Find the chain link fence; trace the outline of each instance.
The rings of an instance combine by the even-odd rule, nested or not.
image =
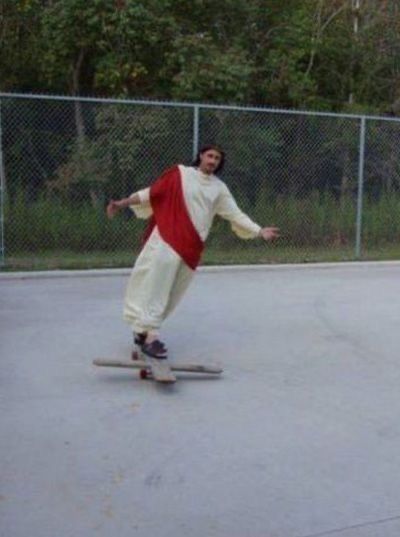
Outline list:
[[[229,186],[242,209],[261,225],[275,225],[281,228],[282,237],[274,243],[266,244],[260,240],[242,241],[234,236],[226,222],[216,218],[203,260],[207,264],[302,262],[338,260],[399,258],[398,238],[400,233],[400,120],[344,115],[218,106],[0,94],[0,176],[1,258],[3,270],[131,266],[138,252],[145,222],[136,219],[129,209],[111,221],[104,216],[108,199],[123,197],[150,184],[164,169],[176,163],[190,163],[199,147],[206,143],[216,143],[226,149],[227,159],[222,178]]]

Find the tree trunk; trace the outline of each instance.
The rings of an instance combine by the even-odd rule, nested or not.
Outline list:
[[[86,135],[85,130],[84,119],[82,111],[82,104],[78,99],[74,104],[75,122],[77,134],[79,156],[80,160],[85,158],[84,151],[84,144]],[[79,96],[80,84],[80,78],[83,62],[85,58],[85,49],[80,49],[79,55],[73,70],[72,81],[72,89],[74,95]],[[100,206],[99,194],[93,189],[89,189],[89,195],[92,205],[95,209]]]
[[[4,195],[6,191],[6,178],[4,162],[3,141],[3,126],[2,107],[2,103],[0,99],[0,186],[2,189],[2,194]]]
[[[351,190],[351,182],[352,170],[350,152],[350,148],[346,146],[343,162],[343,171],[340,188],[340,207],[343,208],[347,197]],[[353,22],[354,46],[355,46],[358,40],[359,24],[359,20],[361,0],[351,0],[353,14],[354,14]],[[354,104],[354,85],[353,74],[355,65],[354,52],[352,51],[351,67],[349,85],[350,86],[348,98],[348,104],[350,105]]]
[[[78,139],[78,144],[82,145],[85,135],[84,121],[83,118],[81,103],[80,101],[75,101],[74,105],[75,111],[75,121]],[[72,81],[72,94],[78,96],[79,94],[79,84],[80,74],[85,55],[84,49],[81,49],[76,63],[73,70]]]

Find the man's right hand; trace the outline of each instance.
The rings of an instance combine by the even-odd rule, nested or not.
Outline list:
[[[108,205],[106,209],[106,213],[109,219],[113,218],[119,211],[127,208],[132,205],[136,205],[141,203],[140,196],[136,193],[126,198],[123,198],[119,200],[111,200]]]
[[[106,211],[107,216],[110,220],[111,219],[117,214],[120,209],[120,208],[117,201],[113,200],[111,200],[107,206]]]

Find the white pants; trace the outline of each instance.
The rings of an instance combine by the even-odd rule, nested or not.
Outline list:
[[[128,322],[136,333],[147,332],[157,332],[165,318],[169,315],[179,302],[193,278],[194,271],[187,266],[176,252],[161,239],[157,228],[155,228],[137,259],[132,271],[127,287],[123,314],[124,320]]]

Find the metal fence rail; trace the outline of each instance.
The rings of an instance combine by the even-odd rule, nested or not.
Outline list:
[[[278,224],[283,236],[276,244],[267,245],[258,241],[241,241],[232,235],[226,223],[216,220],[204,259],[204,263],[262,263],[266,262],[344,260],[377,257],[394,258],[400,231],[400,179],[399,150],[400,119],[370,116],[292,111],[260,108],[164,102],[0,94],[0,180],[1,260],[5,268],[97,267],[130,265],[139,247],[144,224],[127,211],[119,218],[109,221],[105,218],[104,208],[109,199],[125,196],[149,184],[167,167],[179,162],[190,163],[201,145],[211,142],[219,144],[227,151],[227,162],[222,178],[229,186],[241,207],[260,225]]]

